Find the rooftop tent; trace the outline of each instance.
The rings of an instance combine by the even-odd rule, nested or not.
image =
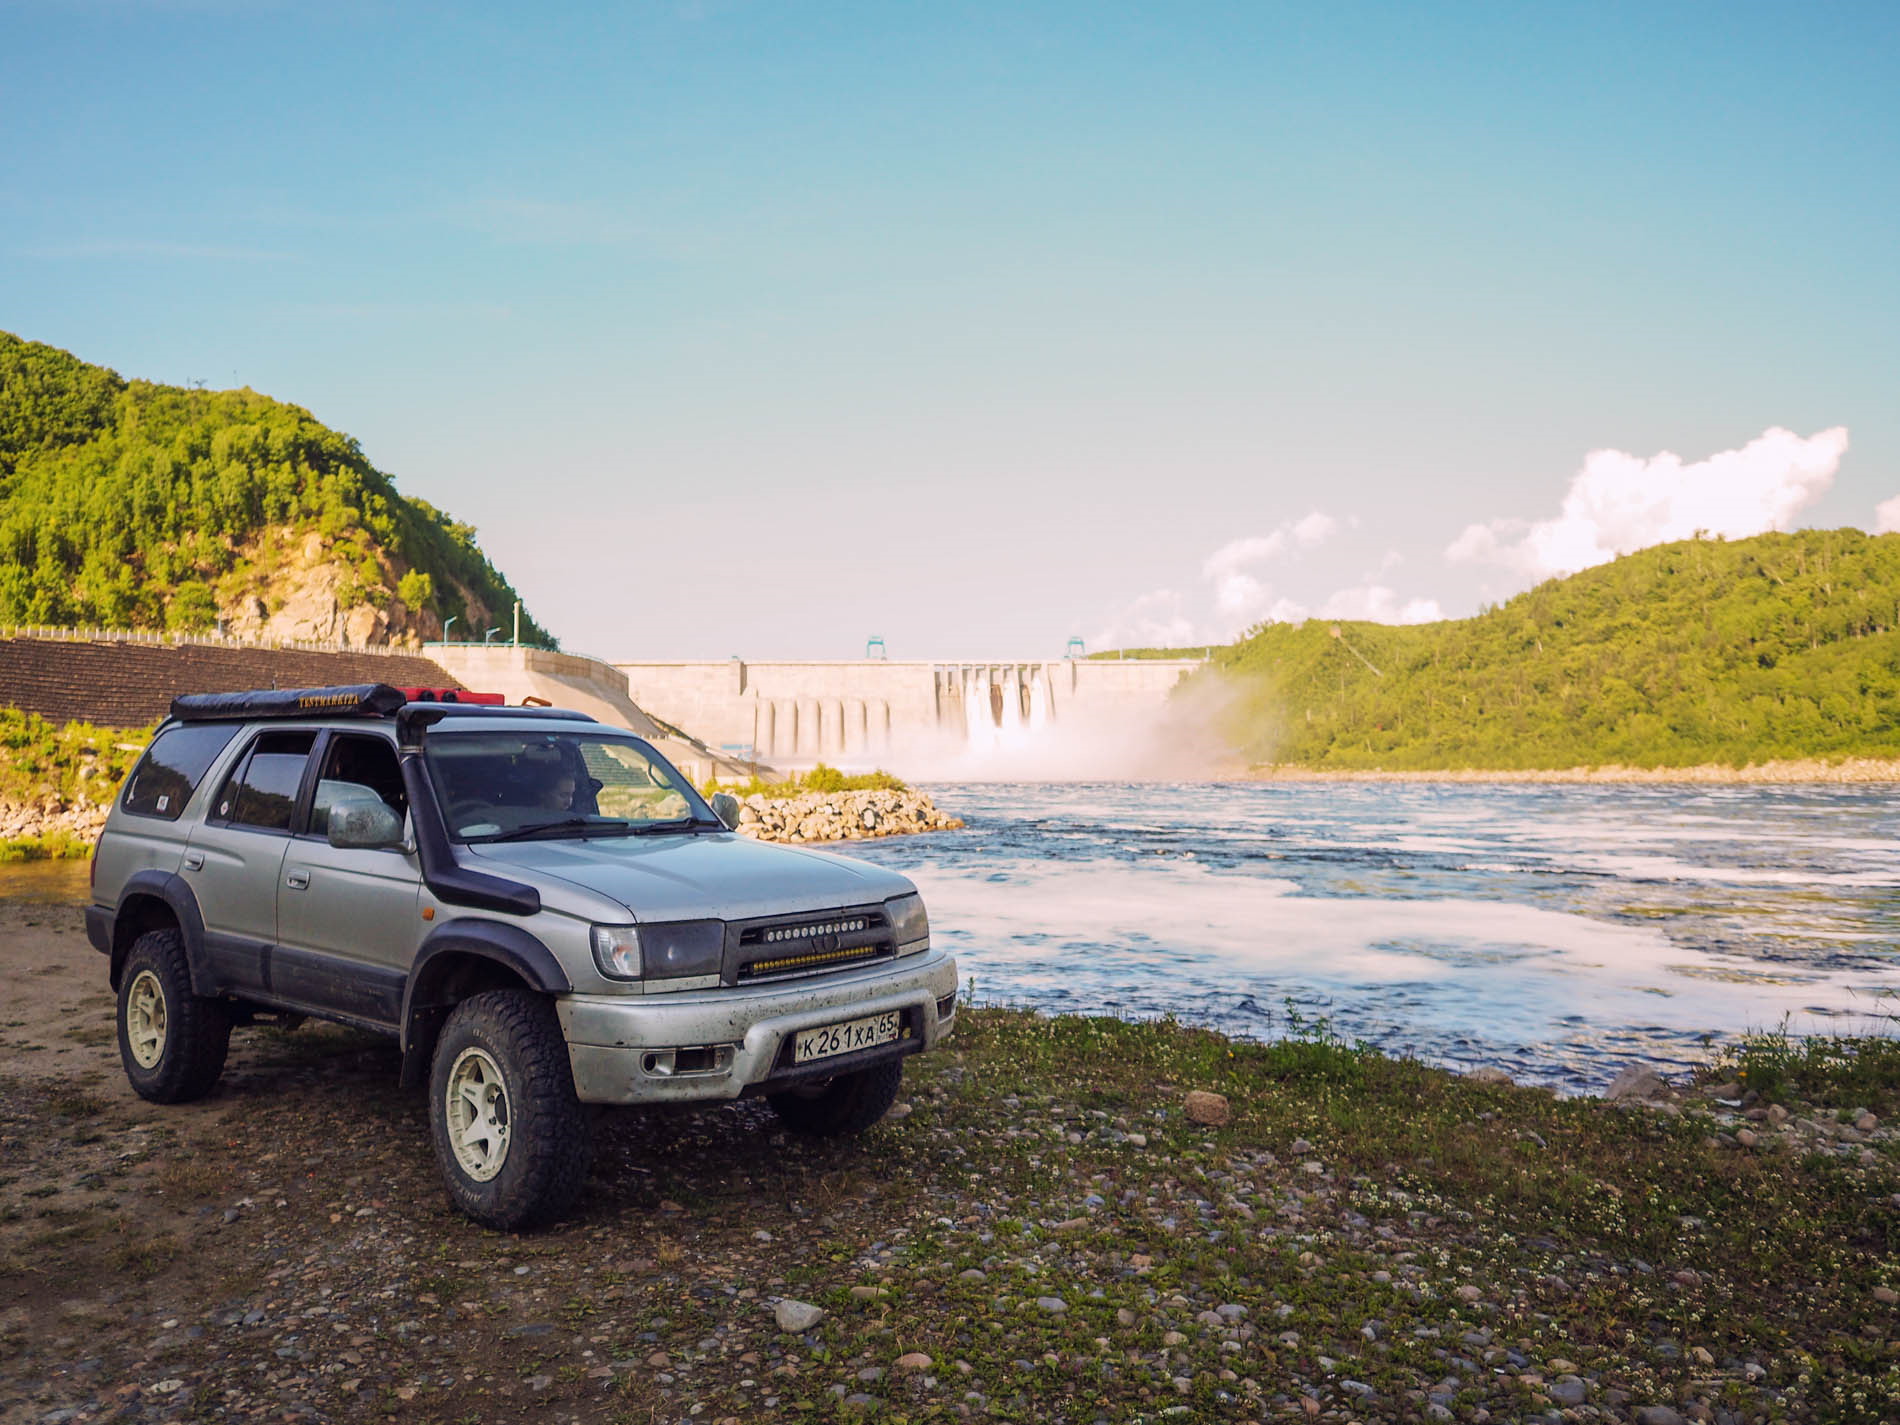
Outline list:
[[[402,708],[408,700],[403,691],[383,683],[306,689],[279,689],[183,695],[172,700],[170,717],[182,721],[242,720],[323,716],[389,717]]]

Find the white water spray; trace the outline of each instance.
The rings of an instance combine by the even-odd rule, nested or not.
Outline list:
[[[1005,670],[1002,682],[1002,707],[997,739],[998,748],[1005,752],[1014,752],[1026,746],[1029,740],[1022,713],[1022,689],[1019,670],[1012,666]]]
[[[964,686],[964,707],[966,730],[966,749],[971,756],[980,757],[990,752],[996,745],[996,727],[992,717],[990,689],[986,670],[973,670]]]
[[[1050,682],[1047,667],[1038,667],[1032,673],[1028,727],[1030,737],[1033,741],[1047,728],[1050,721]]]

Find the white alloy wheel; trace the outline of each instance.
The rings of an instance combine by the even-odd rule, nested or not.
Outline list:
[[[162,986],[156,974],[146,968],[136,975],[128,993],[126,1005],[126,1034],[131,1053],[140,1068],[151,1069],[157,1066],[164,1054],[167,1030],[167,1011]]]
[[[471,1046],[458,1055],[447,1078],[445,1110],[450,1145],[460,1169],[476,1182],[486,1182],[497,1176],[506,1161],[511,1133],[509,1102],[499,1063],[483,1049]]]

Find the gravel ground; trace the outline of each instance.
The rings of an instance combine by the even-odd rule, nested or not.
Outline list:
[[[119,1069],[103,960],[85,942],[77,910],[0,906],[0,959],[11,994],[0,1025],[0,1420],[297,1419],[719,1421],[792,1419],[1628,1421],[1900,1418],[1893,1231],[1900,1211],[1892,1141],[1813,1104],[1771,1119],[1693,1096],[1655,1108],[1621,1108],[1466,1080],[1321,1042],[1242,1047],[1194,1030],[965,1010],[953,1049],[910,1064],[900,1108],[861,1141],[827,1145],[785,1135],[758,1102],[693,1113],[606,1113],[581,1210],[555,1229],[521,1238],[488,1232],[451,1213],[435,1173],[420,1096],[400,1093],[390,1046],[334,1027],[239,1031],[224,1081],[203,1104],[161,1109],[132,1096]]]

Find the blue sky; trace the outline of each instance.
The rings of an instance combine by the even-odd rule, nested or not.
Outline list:
[[[485,547],[567,645],[611,656],[852,656],[877,632],[897,657],[1057,654],[1066,638],[1215,637],[1269,613],[1463,614],[1548,572],[1551,549],[1606,548],[1678,529],[1860,524],[1900,487],[1900,6],[679,5],[451,7],[447,5],[0,2],[0,326],[138,376],[266,390],[353,434],[401,486],[477,524]]]

